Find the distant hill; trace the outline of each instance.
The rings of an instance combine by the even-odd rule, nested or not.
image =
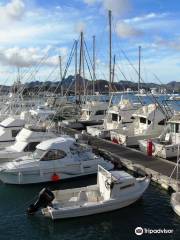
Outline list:
[[[73,75],[69,75],[68,77],[62,80],[62,82],[58,81],[54,82],[48,81],[44,82],[38,81],[34,81],[24,84],[25,92],[38,91],[49,91],[54,92],[56,89],[56,93],[62,92],[62,88],[65,92],[68,89],[70,93],[74,93],[75,85],[75,78]],[[150,90],[150,88],[165,88],[168,92],[172,93],[173,91],[177,93],[180,93],[180,82],[172,81],[166,84],[146,83],[141,83],[141,88],[143,88],[147,90]],[[133,91],[137,91],[138,85],[137,83],[131,81],[127,81],[121,80],[121,81],[111,84],[111,90],[118,91],[123,91],[127,89],[127,88],[131,88]],[[85,87],[87,93],[91,93],[92,91],[93,86],[93,82],[87,79],[83,80],[82,76],[77,76],[76,84],[77,90],[83,92]],[[106,93],[108,93],[109,89],[109,82],[105,80],[101,79],[94,81],[95,92]],[[6,92],[10,91],[11,87],[7,86],[0,85],[0,87],[1,91]]]

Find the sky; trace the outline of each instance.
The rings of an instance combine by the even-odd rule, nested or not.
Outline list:
[[[11,85],[17,78],[17,69],[19,69],[21,80],[23,82],[38,80],[43,81],[57,81],[60,79],[59,74],[58,55],[62,56],[62,65],[64,70],[75,39],[79,39],[80,32],[84,30],[84,36],[90,56],[92,56],[92,36],[96,35],[96,79],[108,79],[108,57],[109,53],[108,44],[108,10],[112,10],[113,17],[112,18],[112,47],[113,55],[116,55],[115,81],[128,80],[136,82],[138,78],[136,70],[138,67],[138,47],[141,46],[142,50],[141,69],[142,77],[145,82],[161,82],[166,83],[172,81],[180,81],[180,4],[179,0],[170,1],[168,0],[48,0],[0,0],[0,84],[4,84]],[[69,67],[68,74],[74,74],[74,59]],[[87,65],[85,67],[85,77],[90,78]]]

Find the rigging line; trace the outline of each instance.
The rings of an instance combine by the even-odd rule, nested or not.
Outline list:
[[[54,93],[55,94],[57,90],[62,84],[62,82],[65,78],[69,67],[72,61],[72,57],[74,56],[76,44],[76,40],[75,39],[69,56],[65,69],[63,74],[62,81],[60,81],[55,90]],[[66,94],[65,95],[66,97]]]
[[[46,84],[46,83],[50,78],[55,71],[57,70],[58,66],[57,64],[53,69],[48,75],[43,83],[39,88],[37,92],[36,91],[35,95],[38,95],[43,88]]]
[[[169,119],[169,117],[166,112],[165,110],[164,112],[164,110],[159,102],[156,98],[151,92],[149,96],[148,94],[146,95],[150,97],[151,96],[156,104],[158,104],[159,107],[164,116],[168,119]],[[135,71],[138,75],[138,72],[131,62],[130,61],[129,59],[123,50],[121,50],[127,60],[132,67]],[[144,81],[142,77],[140,77],[143,82],[144,84]]]
[[[87,65],[90,76],[92,82],[93,79],[93,77],[91,73],[91,72],[88,61],[87,60],[86,53],[84,53],[85,60]],[[87,91],[88,86],[88,82],[86,85],[86,87],[85,91]]]
[[[16,94],[20,96],[20,94],[22,94],[25,88],[25,84],[22,89],[19,90]],[[42,60],[38,65],[39,68],[37,68],[35,73],[37,73],[39,70],[41,65],[40,65],[43,60],[42,58]],[[33,74],[33,73],[32,71],[27,79],[27,83],[26,81],[27,84],[28,80],[30,80]]]
[[[75,40],[72,48],[71,51],[66,67],[66,68],[63,75],[63,79],[65,78],[67,71],[72,61],[72,58],[75,53],[76,49],[76,42],[80,41],[79,40],[77,41]],[[53,122],[57,113],[58,113],[59,109],[61,109],[61,105],[56,109],[56,111],[53,115],[53,119],[52,117],[50,124],[50,128],[53,124]],[[64,96],[66,97],[69,90],[74,82],[75,82],[76,78],[75,77],[73,82],[72,80],[71,83],[69,85],[68,89],[67,89],[65,94]],[[55,92],[57,89],[57,87],[54,92],[55,94]]]

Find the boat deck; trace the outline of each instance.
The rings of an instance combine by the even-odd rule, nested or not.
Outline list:
[[[106,140],[91,136],[86,133],[82,135],[83,140],[88,140],[89,144],[96,148],[108,153],[113,157],[114,157],[119,164],[133,171],[142,174],[140,173],[151,174],[152,176],[152,180],[167,189],[170,187],[174,189],[176,188],[176,170],[172,176],[172,179],[169,183],[169,176],[170,178],[172,172],[175,167],[175,163],[174,162],[159,158],[155,157],[150,157],[139,151],[135,149],[130,148],[120,145],[111,142]],[[78,134],[79,132],[76,130],[67,128],[63,128],[62,131],[70,135]]]

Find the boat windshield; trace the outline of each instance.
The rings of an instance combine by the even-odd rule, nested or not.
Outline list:
[[[43,156],[46,151],[40,149],[36,149],[31,155],[33,159],[39,159]]]

